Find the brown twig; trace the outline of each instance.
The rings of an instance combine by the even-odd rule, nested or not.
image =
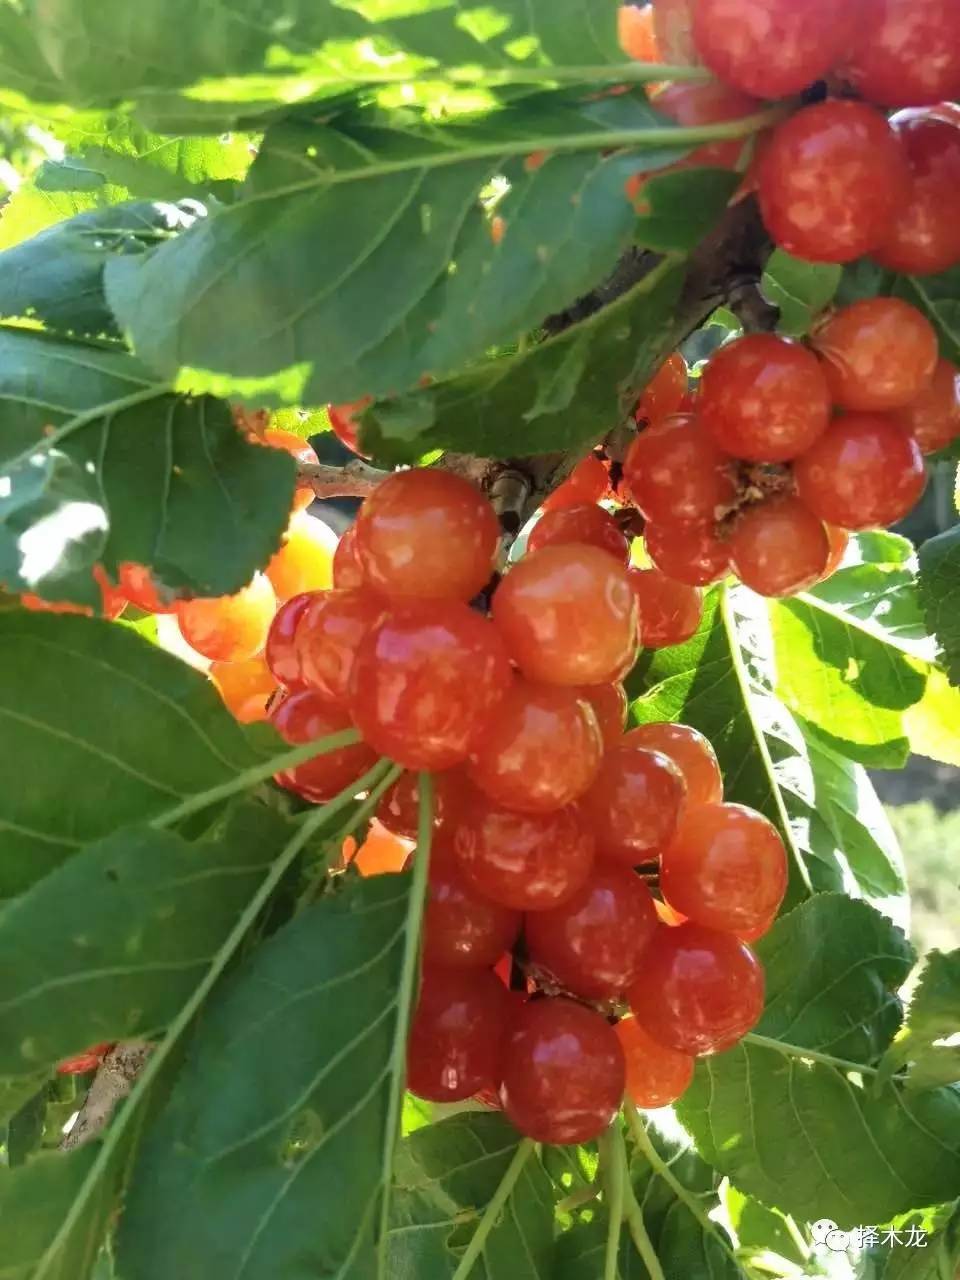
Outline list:
[[[68,1151],[92,1141],[106,1128],[118,1104],[129,1094],[153,1047],[149,1042],[137,1040],[117,1043],[104,1057],[73,1124],[61,1141],[59,1150]]]
[[[309,484],[317,498],[324,499],[338,497],[366,497],[389,473],[372,466],[357,457],[342,466],[323,463],[299,464],[297,470],[297,483],[305,487]]]

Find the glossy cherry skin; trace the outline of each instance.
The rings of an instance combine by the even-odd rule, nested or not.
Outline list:
[[[910,185],[899,205],[892,225],[883,243],[872,255],[876,261],[889,269],[913,275],[933,274],[945,271],[960,260],[960,129],[957,122],[944,121],[931,109],[902,111],[892,118],[891,123],[904,150],[910,170]]]
[[[618,745],[623,735],[628,711],[628,700],[626,691],[620,682],[607,684],[581,687],[577,690],[580,697],[591,705],[596,716],[605,750],[608,750]]]
[[[512,682],[511,669],[499,635],[489,622],[460,602],[435,600],[401,605],[389,611],[364,635],[354,658],[348,701],[354,721],[371,747],[409,769],[446,769],[464,760]]]
[[[327,405],[327,413],[331,429],[336,436],[348,449],[362,457],[369,457],[359,448],[359,417],[367,406],[372,402],[371,397],[367,396],[355,401],[337,405]]]
[[[597,718],[589,702],[579,695],[577,690],[516,680],[480,730],[471,751],[467,773],[470,781],[492,801],[521,812],[546,813],[563,807],[578,799],[596,778],[603,752],[603,738]]]
[[[308,441],[289,431],[273,428],[267,428],[260,438],[264,444],[289,453],[298,464],[317,464],[318,456]],[[306,485],[295,488],[291,507],[295,511],[305,510],[313,501],[315,496],[312,487]]]
[[[489,970],[428,967],[424,971],[419,997],[412,1021],[407,1048],[407,1088],[417,1096],[436,1102],[459,1102],[485,1088],[497,1088],[501,1077],[504,1043],[512,1007],[509,992]]]
[[[827,428],[830,417],[830,394],[817,358],[797,343],[772,333],[748,334],[721,347],[711,358],[702,373],[699,402],[699,420],[723,451],[739,458],[757,462],[776,462],[788,460],[809,447]]]
[[[602,461],[593,455],[588,455],[577,463],[569,477],[552,492],[543,502],[542,509],[547,512],[587,503],[597,503],[606,493],[609,483],[609,475]]]
[[[159,586],[146,566],[132,562],[121,562],[118,568],[119,590],[132,605],[145,611],[156,614],[166,614],[173,613],[176,607],[175,602],[164,598],[163,589]]]
[[[195,599],[178,603],[176,611],[179,627],[184,639],[197,652],[214,661],[242,661],[253,657],[263,650],[277,607],[276,595],[266,576],[257,574],[250,584],[233,596]]]
[[[654,15],[653,6],[649,5],[642,9],[629,4],[620,6],[617,13],[618,39],[620,47],[627,56],[635,60],[646,62],[658,62],[658,50],[654,27]]]
[[[297,625],[294,642],[299,668],[300,682],[336,704],[347,705],[354,662],[361,640],[385,614],[386,608],[383,598],[367,590],[333,590],[316,593],[310,600]]]
[[[844,409],[862,412],[879,412],[903,408],[930,386],[938,359],[937,336],[929,320],[916,308],[895,297],[876,297],[862,300],[841,309],[817,327],[812,336],[812,342],[821,359],[824,372],[834,404]]]
[[[755,99],[720,81],[709,81],[704,83],[671,83],[655,94],[653,104],[657,110],[678,124],[687,127],[726,122],[743,118],[758,110],[760,105]],[[702,166],[728,168],[735,168],[745,147],[745,138],[740,138],[705,144],[696,148],[674,167],[681,168]],[[659,416],[681,411],[683,396],[677,398],[675,405]],[[684,368],[684,394],[686,391],[686,369]],[[644,417],[655,420],[655,416],[648,413]]]
[[[574,806],[541,815],[520,814],[491,805],[478,797],[459,811],[447,830],[459,866],[469,884],[484,896],[513,909],[530,912],[550,909],[570,899],[587,879],[594,861],[595,840],[580,810]]]
[[[775,827],[762,814],[739,804],[702,805],[687,811],[661,858],[661,889],[666,900],[689,919],[714,929],[741,935],[764,925],[778,910],[787,888],[787,856],[784,843]]]
[[[332,584],[332,566],[338,540],[332,529],[319,519],[303,512],[294,515],[285,533],[281,546],[268,563],[264,572],[273,587],[278,600],[282,601],[301,593],[329,588]]]
[[[939,359],[931,384],[908,405],[891,415],[900,426],[910,432],[923,454],[933,453],[947,446],[960,436],[960,369],[948,359]]]
[[[688,386],[688,372],[686,362],[680,352],[674,352],[662,364],[643,390],[638,403],[635,415],[637,422],[643,421],[652,425],[680,412]],[[657,96],[657,108],[661,109],[660,102],[667,90]]]
[[[623,744],[615,750],[607,753],[596,781],[582,801],[582,807],[594,833],[599,855],[633,866],[658,855],[672,838],[685,803],[686,789],[682,772],[670,758],[657,751]]]
[[[501,1101],[505,1114],[521,1133],[540,1142],[560,1145],[585,1143],[594,1139],[607,1127],[621,1105],[625,1081],[625,1067],[622,1049],[613,1028],[597,1012],[563,997],[530,1001],[514,1014],[504,1049]]]
[[[791,495],[780,495],[747,507],[737,517],[729,540],[731,567],[744,584],[763,596],[779,597],[805,590],[825,576],[830,549],[826,526],[803,502]]]
[[[695,1060],[691,1055],[674,1050],[653,1040],[634,1017],[626,1016],[617,1023],[615,1029],[624,1054],[626,1066],[626,1093],[638,1107],[648,1109],[664,1107],[676,1101],[688,1088],[693,1078]]]
[[[696,632],[702,618],[702,595],[699,589],[669,578],[657,568],[645,569],[631,568],[629,574],[638,607],[638,631],[641,647],[655,649],[683,643]]]
[[[953,0],[871,0],[867,20],[859,24],[851,58],[844,72],[864,97],[887,106],[920,106],[958,98],[960,94],[960,10]]]
[[[365,577],[362,565],[357,555],[355,526],[350,526],[340,538],[333,557],[332,570],[333,585],[338,588],[355,589],[365,585]]]
[[[371,768],[377,756],[366,744],[361,742],[320,755],[275,775],[275,780],[282,786],[314,802],[322,802],[332,799]],[[268,718],[281,737],[291,745],[304,744],[353,727],[348,716],[340,708],[333,707],[318,695],[307,689],[292,693],[272,707]]]
[[[437,841],[432,854],[423,928],[423,957],[426,964],[456,967],[492,967],[504,952],[512,947],[519,933],[521,922],[520,912],[480,895],[465,879],[452,852],[444,841]]]
[[[724,513],[736,496],[730,459],[720,451],[692,415],[677,415],[642,431],[632,443],[624,461],[624,479],[630,495],[646,517],[654,521],[673,522],[684,520],[701,522],[712,521]]]
[[[209,674],[228,709],[237,721],[244,724],[265,720],[267,716],[267,703],[277,688],[277,682],[263,656],[259,655],[244,662],[232,663],[213,662],[209,670]]]
[[[492,598],[492,618],[513,660],[528,679],[561,685],[598,684],[620,679],[631,667],[636,655],[636,606],[626,568],[616,562],[613,556],[593,546],[572,545],[546,547],[523,558],[503,579]]]
[[[685,724],[665,722],[652,722],[630,730],[624,737],[623,745],[657,751],[672,760],[682,773],[686,788],[686,804],[688,810],[696,806],[719,803],[723,797],[723,780],[716,754],[708,739],[700,732]]]
[[[417,838],[419,822],[419,778],[417,773],[405,772],[384,792],[376,811],[377,820],[394,835],[411,840]],[[435,782],[434,794],[435,818],[440,816],[442,788],[435,785],[439,778]]]
[[[653,565],[669,578],[689,586],[704,586],[722,580],[729,572],[729,551],[726,540],[718,536],[714,525],[684,521],[678,522],[647,522],[644,532],[644,546]]]
[[[892,419],[883,414],[850,414],[836,419],[826,434],[793,464],[798,498],[825,522],[849,530],[890,526],[908,513],[920,498],[925,484],[925,472],[921,452],[915,440]]]
[[[888,235],[909,179],[905,156],[884,116],[863,103],[831,100],[803,108],[774,129],[758,164],[758,192],[764,224],[777,244],[794,255],[814,261],[840,263],[850,261],[879,247]]]
[[[365,501],[356,520],[356,550],[368,584],[389,597],[469,600],[485,585],[491,576],[500,533],[499,523],[489,500],[467,480],[444,470],[416,469],[392,473]]]
[[[652,897],[645,883],[630,869],[600,859],[593,868],[587,881],[571,899],[555,909],[531,913],[524,924],[529,956],[536,968],[569,992],[590,1000],[616,999],[640,973],[641,955],[658,925]]]
[[[264,656],[268,666],[279,684],[290,690],[303,688],[299,657],[296,651],[296,634],[300,621],[316,594],[308,592],[289,598],[278,610],[270,626],[264,652]]]
[[[627,540],[614,519],[605,509],[595,504],[580,504],[545,513],[531,530],[527,543],[527,554],[532,553],[546,546],[577,544],[592,545],[612,555],[625,565],[629,558],[629,546]]]
[[[395,874],[404,870],[411,852],[411,844],[388,831],[374,818],[370,824],[366,837],[358,849],[355,839],[351,836],[345,839],[342,850],[343,865],[351,865],[364,877],[385,874]]]
[[[654,1040],[683,1053],[699,1056],[729,1049],[756,1024],[762,1014],[765,987],[763,969],[751,950],[734,936],[688,922],[675,926],[661,925],[646,951],[641,975],[628,992],[629,1003],[641,1026]]]
[[[702,60],[723,81],[760,98],[777,98],[795,94],[827,73],[847,48],[852,31],[851,4],[822,0],[698,0],[693,9],[693,39]]]

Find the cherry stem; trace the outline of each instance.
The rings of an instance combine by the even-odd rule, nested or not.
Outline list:
[[[497,1189],[486,1208],[451,1280],[466,1280],[482,1252],[488,1236],[498,1221],[502,1211],[527,1161],[535,1149],[535,1141],[526,1137],[520,1143]]]
[[[650,1280],[665,1280],[664,1273],[646,1227],[641,1206],[636,1197],[629,1175],[629,1165],[622,1132],[617,1121],[617,1140],[618,1158],[624,1171],[625,1185],[625,1193],[624,1216],[634,1244],[646,1268]],[[616,1278],[616,1270],[612,1274]]]
[[[784,1056],[803,1058],[832,1067],[841,1071],[873,1076],[878,1075],[878,1068],[869,1065],[857,1063],[801,1046],[796,1045],[752,1032],[742,1036],[742,1042],[777,1051]]]
[[[618,1116],[599,1140],[600,1159],[605,1188],[604,1197],[608,1215],[608,1221],[603,1280],[618,1280],[618,1266],[620,1242],[625,1213],[625,1186],[628,1176],[622,1133]]]

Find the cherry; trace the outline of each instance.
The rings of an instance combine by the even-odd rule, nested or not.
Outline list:
[[[558,1145],[586,1143],[596,1138],[612,1120],[621,1103],[625,1081],[625,1067],[622,1049],[613,1028],[595,1011],[564,997],[531,1001],[515,1013],[504,1049],[501,1101],[505,1114],[520,1132],[536,1141]]]
[[[891,418],[880,414],[849,414],[836,419],[826,434],[794,463],[794,475],[799,499],[825,522],[849,530],[889,526],[903,517],[917,502],[924,488],[925,474],[922,457],[916,441]]]
[[[345,839],[342,851],[343,865],[351,865],[364,877],[386,874],[395,874],[405,869],[411,850],[410,842],[399,839],[374,819],[370,824],[366,837],[358,849],[355,838],[351,837]]]
[[[960,260],[960,127],[938,117],[933,109],[900,111],[890,122],[903,147],[910,170],[910,184],[885,240],[873,254],[876,261],[889,269],[910,274],[931,274],[945,271]]]
[[[617,14],[618,40],[620,47],[628,57],[638,61],[654,63],[659,61],[658,47],[654,30],[654,12],[652,4],[641,9],[628,4],[619,6]]]
[[[57,1074],[61,1075],[84,1074],[98,1069],[104,1057],[114,1046],[115,1042],[102,1042],[91,1046],[82,1053],[63,1060],[56,1067]]]
[[[846,74],[864,97],[887,106],[919,106],[957,98],[960,94],[960,12],[954,0],[872,0],[868,20],[859,24]]]
[[[288,452],[298,464],[317,464],[319,460],[317,454],[307,441],[294,433],[281,429],[267,428],[258,439],[265,445]],[[292,505],[294,511],[304,510],[313,502],[315,495],[311,485],[295,487]]]
[[[628,700],[626,691],[621,683],[617,682],[602,685],[582,686],[577,691],[579,697],[590,704],[597,719],[605,749],[610,749],[618,744],[622,738],[628,712]]]
[[[570,900],[553,909],[531,913],[524,924],[530,960],[565,989],[588,1000],[617,998],[639,974],[642,952],[657,928],[657,916],[648,887],[631,869],[601,860],[594,866],[587,881]]]
[[[853,29],[853,4],[824,0],[698,0],[693,9],[693,40],[702,59],[721,80],[760,98],[777,98],[795,94],[827,73],[846,48]]]
[[[685,521],[674,522],[660,521],[648,522],[644,530],[644,546],[653,565],[669,578],[690,586],[704,586],[723,579],[729,573],[729,551],[726,541],[719,537],[714,525]]]
[[[134,562],[121,562],[118,567],[119,592],[134,606],[146,612],[157,614],[166,614],[175,612],[176,605],[172,599],[168,602],[163,598],[162,590],[147,567]]]
[[[333,560],[338,541],[334,532],[322,521],[304,512],[293,517],[286,531],[280,548],[270,560],[264,572],[272,585],[278,600],[283,601],[303,592],[321,590],[331,586]]]
[[[486,1088],[497,1088],[500,1080],[504,1038],[512,1008],[509,992],[488,969],[451,969],[431,966],[425,968],[418,1001],[412,1021],[407,1048],[407,1088],[417,1096],[436,1102],[460,1101]]]
[[[811,445],[827,428],[830,417],[830,392],[816,357],[797,343],[771,333],[749,334],[723,346],[709,359],[701,379],[698,419],[723,451],[736,457],[758,462],[776,462],[789,460]]]
[[[830,546],[825,525],[804,503],[794,496],[785,494],[770,498],[746,508],[738,515],[729,540],[731,564],[740,581],[759,594],[770,597],[785,596],[804,590],[823,578],[829,561]]]
[[[543,502],[542,511],[547,512],[587,503],[596,503],[606,494],[609,483],[609,475],[601,460],[592,454],[579,461],[568,478],[553,491]]]
[[[626,1016],[617,1023],[615,1029],[624,1054],[626,1066],[626,1093],[640,1108],[660,1108],[671,1104],[685,1092],[693,1078],[695,1060],[691,1055],[674,1050],[653,1040],[634,1017]]]
[[[332,564],[332,573],[333,585],[339,588],[358,588],[365,585],[365,578],[363,568],[358,557],[356,545],[356,526],[350,526],[340,538],[335,551]]]
[[[581,504],[547,512],[540,518],[531,531],[527,543],[528,554],[547,546],[556,545],[582,544],[591,545],[609,553],[626,565],[629,559],[629,544],[613,517],[603,508],[595,504]]]
[[[277,688],[277,682],[263,656],[259,655],[243,662],[232,663],[214,662],[209,669],[209,674],[228,709],[240,723],[251,723],[267,719],[267,702]]]
[[[357,419],[372,401],[372,397],[366,396],[352,402],[327,406],[327,413],[331,429],[340,441],[350,450],[361,457],[370,457],[359,448],[359,424]]]
[[[696,632],[702,618],[702,595],[699,589],[671,579],[656,568],[643,569],[631,568],[629,574],[638,607],[638,623],[640,643],[645,648],[660,648],[683,643]]]
[[[424,922],[424,963],[457,967],[492,967],[504,952],[512,947],[519,933],[521,921],[520,912],[480,895],[467,881],[449,847],[442,841],[437,841],[431,861]]]
[[[666,926],[673,927],[686,922],[686,917],[674,909],[667,903],[659,899],[655,899],[654,904],[659,921]]]
[[[445,769],[464,760],[511,681],[510,666],[497,631],[487,620],[455,600],[432,600],[398,605],[365,634],[354,657],[349,702],[355,724],[376,751],[411,769]]]
[[[467,773],[472,783],[495,802],[522,812],[543,813],[564,807],[582,795],[596,777],[603,751],[603,737],[593,708],[576,690],[516,680],[473,742]]]
[[[850,540],[850,535],[847,530],[827,524],[826,527],[829,545],[829,554],[827,564],[821,579],[826,580],[840,567]]]
[[[661,889],[666,900],[689,919],[714,929],[739,934],[757,929],[776,914],[787,888],[787,856],[784,843],[775,827],[760,813],[741,805],[728,803],[697,806],[686,811],[661,859]]]
[[[255,656],[264,648],[270,626],[276,612],[277,602],[273,587],[265,576],[257,574],[249,584],[234,595],[214,598],[200,598],[178,603],[175,613],[184,641],[200,654],[215,661],[242,661]]]
[[[911,433],[923,454],[933,453],[947,446],[960,436],[960,369],[948,359],[939,359],[931,384],[908,405],[891,415],[896,422]]]
[[[380,483],[363,504],[356,520],[356,550],[368,584],[394,597],[469,600],[489,581],[500,535],[498,518],[488,500],[470,482],[446,470],[417,469],[394,473]]]
[[[856,302],[839,310],[820,324],[810,337],[819,356],[833,400],[842,409],[871,412],[903,408],[930,386],[938,358],[938,342],[933,326],[918,309],[895,297],[874,297]]]
[[[442,828],[440,839],[449,838],[463,875],[473,888],[493,901],[518,910],[534,912],[555,907],[569,899],[586,880],[594,861],[594,839],[578,807],[572,806],[542,815],[528,815],[498,808],[478,796],[459,810],[449,828]]]
[[[640,398],[635,415],[637,422],[644,421],[652,425],[679,412],[687,392],[688,384],[688,372],[686,362],[680,352],[674,352],[663,363],[647,384]],[[660,101],[668,91],[664,90],[657,98],[657,106],[660,110]]]
[[[730,468],[730,459],[720,452],[693,415],[677,415],[642,431],[632,443],[624,461],[624,480],[633,500],[647,518],[654,521],[673,522],[684,520],[700,522],[712,521],[724,513],[735,497],[735,487]]]
[[[295,639],[300,620],[315,597],[315,593],[304,593],[290,598],[277,611],[270,626],[264,652],[266,662],[276,681],[287,689],[297,689],[303,687],[299,657],[297,653]]]
[[[346,705],[354,662],[361,640],[383,616],[386,607],[382,598],[367,590],[333,590],[314,593],[297,623],[294,641],[295,657],[299,667],[299,682],[335,703]]]
[[[686,791],[683,774],[673,760],[657,751],[625,744],[607,753],[596,781],[583,799],[582,807],[592,827],[599,854],[631,866],[658,855],[672,838],[684,805]]]
[[[396,779],[382,796],[376,811],[376,818],[387,830],[397,836],[413,840],[418,836],[420,799],[418,774],[411,772],[405,772]],[[435,802],[441,799],[441,788],[435,788]],[[440,809],[440,805],[435,803],[435,812]]]
[[[678,65],[694,65],[699,63],[700,59],[693,37],[693,21],[692,12],[694,0],[658,0],[652,7],[654,11],[654,30],[658,45],[660,59],[667,64]]]
[[[755,99],[720,81],[709,81],[704,83],[673,83],[666,86],[653,97],[654,108],[684,128],[740,119],[756,111],[759,105]],[[705,144],[694,149],[674,167],[681,168],[703,166],[736,169],[747,140],[741,138]],[[683,399],[679,396],[674,407],[668,409],[667,413],[679,412]],[[686,392],[686,369],[684,368],[684,392]]]
[[[643,972],[628,992],[629,1003],[642,1028],[657,1042],[683,1053],[699,1056],[729,1049],[758,1022],[763,1009],[764,977],[760,963],[749,948],[733,936],[690,922],[675,926],[661,925],[643,956]]]
[[[275,780],[282,786],[314,802],[322,802],[332,799],[368,770],[376,762],[376,754],[364,743],[355,743],[315,757],[275,775]],[[268,719],[283,739],[293,745],[304,744],[353,727],[349,718],[340,708],[333,707],[317,694],[307,689],[293,693],[270,709]]]
[[[776,243],[794,255],[814,261],[844,263],[880,247],[888,235],[909,179],[905,158],[895,136],[883,115],[861,102],[830,100],[803,108],[776,127],[764,148],[758,167],[758,192],[764,224]]]
[[[521,559],[504,578],[493,595],[492,616],[512,658],[529,679],[564,685],[597,684],[619,679],[631,668],[636,654],[636,606],[626,568],[616,563],[612,556],[590,545],[548,546]]]
[[[630,730],[624,737],[623,745],[655,751],[671,759],[681,772],[686,786],[687,807],[719,803],[723,797],[723,784],[721,771],[714,749],[706,737],[695,729],[684,724],[664,722],[652,722]]]

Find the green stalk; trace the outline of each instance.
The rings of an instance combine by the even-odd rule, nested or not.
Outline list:
[[[486,1208],[451,1280],[467,1280],[485,1245],[487,1238],[497,1221],[522,1171],[523,1167],[535,1148],[535,1142],[527,1137],[521,1141],[497,1189]]]
[[[608,1224],[603,1275],[603,1280],[618,1280],[618,1265],[620,1240],[625,1211],[626,1160],[618,1115],[599,1141],[601,1168],[604,1180],[605,1202],[608,1213]]]

